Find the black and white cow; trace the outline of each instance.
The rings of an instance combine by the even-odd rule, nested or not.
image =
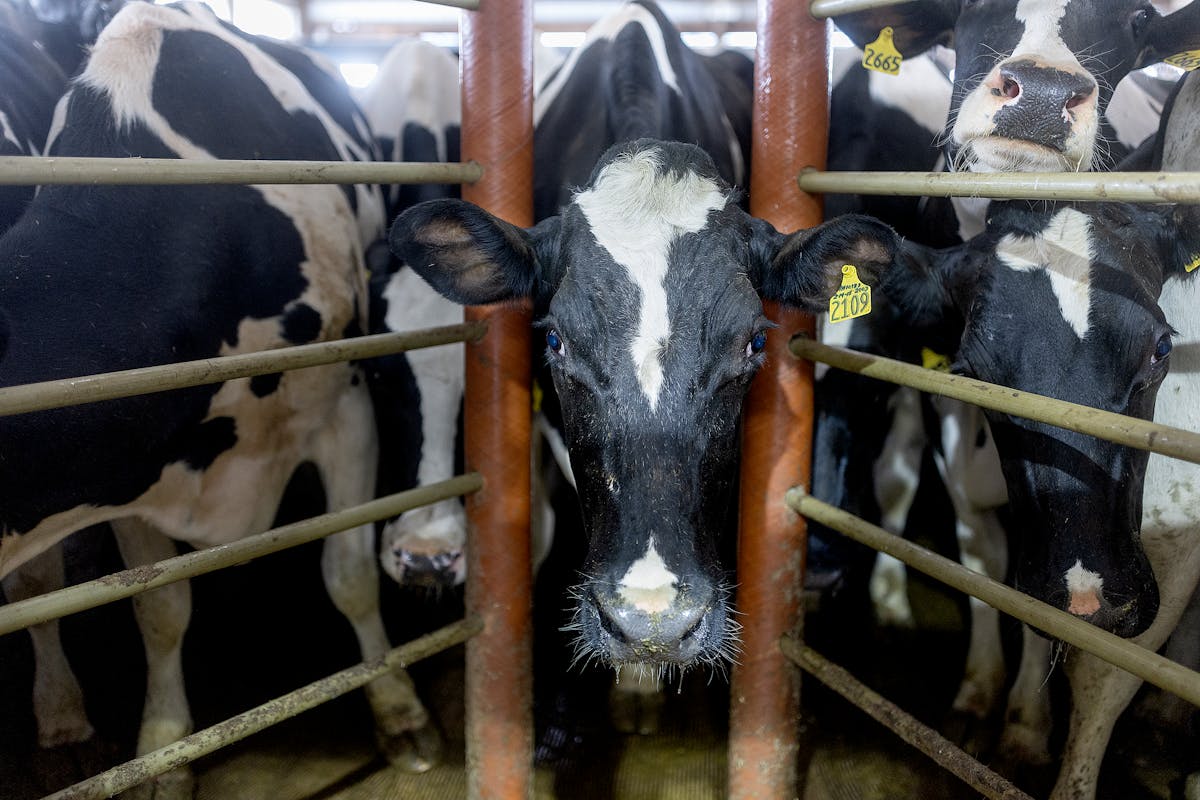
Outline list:
[[[1023,2],[978,4],[918,3],[839,18],[839,22],[861,45],[871,41],[883,26],[891,25],[905,61],[897,78],[851,68],[834,90],[830,169],[939,169],[949,165],[982,171],[1104,167],[1141,141],[1153,120],[1128,113],[1146,95],[1126,81],[1116,97],[1111,90],[1129,70],[1191,46],[1197,28],[1189,11],[1161,19],[1147,3],[1057,2]],[[867,389],[858,378],[830,373],[824,380],[838,385],[817,388],[826,446],[816,449],[818,490],[840,506],[865,509],[879,517],[881,503],[902,523],[904,510],[914,494],[919,450],[926,438],[939,440],[939,463],[957,512],[960,549],[971,566],[1003,578],[1007,556],[1002,528],[994,512],[1005,500],[1005,489],[988,432],[979,412],[950,401],[934,400],[938,415],[923,421],[911,411],[920,406],[909,390]],[[829,213],[864,211],[877,214],[904,235],[929,245],[947,245],[980,232],[986,200],[837,197],[828,199]],[[1005,679],[994,611],[974,601],[966,678],[953,708],[982,719],[998,712]],[[1030,761],[1047,759],[1045,694],[1035,696],[1042,675],[1027,675],[1027,665],[1044,663],[1042,644],[1026,636],[1027,660],[1010,699],[1003,747]],[[879,319],[857,321],[836,332],[858,347],[920,363],[922,346],[941,351],[937,335],[918,342],[892,326],[885,313]],[[921,53],[936,42],[952,44],[957,56],[950,65]],[[891,418],[898,420],[891,439],[864,440],[864,432]],[[872,492],[870,483],[832,480],[846,471],[884,477]],[[844,394],[848,384],[850,396],[872,402],[838,403],[834,389]],[[1072,81],[1092,89],[1062,94]],[[1112,110],[1114,126],[1102,114]]]
[[[8,26],[23,31],[30,42],[52,58],[67,77],[73,77],[81,70],[89,48],[103,28],[124,5],[127,0],[0,0],[0,16]]]
[[[559,401],[589,542],[575,613],[581,651],[610,665],[723,663],[736,648],[736,624],[730,616],[729,583],[716,557],[717,537],[728,529],[734,497],[741,401],[759,366],[769,322],[763,314],[761,297],[818,309],[838,287],[843,263],[857,263],[869,278],[891,262],[895,234],[872,220],[852,217],[786,236],[747,215],[707,154],[691,144],[643,139],[612,146],[597,162],[591,176],[560,213],[524,231],[461,201],[434,201],[411,208],[392,226],[391,247],[440,291],[462,304],[492,303],[515,297],[533,297]]]
[[[49,186],[38,193],[24,217],[0,240],[3,384],[7,385],[340,338],[363,330],[368,299],[362,248],[382,229],[382,200],[374,187],[270,186],[168,187]],[[9,418],[0,423],[7,454],[0,467],[1,524],[0,567],[9,599],[27,596],[41,558],[72,532],[98,522],[110,521],[128,564],[139,565],[175,554],[168,536],[200,547],[228,542],[269,528],[286,483],[303,462],[316,465],[331,509],[354,505],[373,495],[376,441],[370,401],[359,367],[343,364]],[[167,7],[138,3],[125,7],[102,32],[85,69],[60,107],[49,150],[52,155],[363,160],[374,157],[368,126],[332,66],[288,45],[243,34],[194,2]],[[180,738],[192,727],[181,674],[181,646],[190,604],[187,583],[175,583],[134,602],[147,649],[148,687],[138,751],[145,752]],[[377,657],[389,647],[378,609],[373,530],[364,526],[327,538],[321,567],[331,598],[353,626],[365,658]],[[383,749],[409,763],[421,762],[427,716],[400,671],[371,684],[368,691]],[[66,724],[43,726],[47,708],[38,708],[40,738],[67,742],[90,730],[80,705]],[[190,777],[181,769],[156,780],[159,793],[188,797]],[[58,691],[35,696],[35,703],[57,700]]]

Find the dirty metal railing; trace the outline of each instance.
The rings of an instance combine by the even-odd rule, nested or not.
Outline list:
[[[480,633],[484,623],[472,616],[420,637],[393,649],[383,656],[343,670],[188,736],[164,747],[112,768],[47,797],[42,800],[99,800],[107,798],[172,769],[191,763],[199,758],[364,686],[395,669],[403,668],[470,639]]]
[[[481,2],[481,0],[418,0],[418,2],[441,5],[474,11],[479,10]]]
[[[827,172],[805,168],[796,179],[804,192],[902,196],[976,197],[998,199],[1057,200],[1158,203],[1200,203],[1200,173],[1195,172],[1023,173],[987,173],[984,177],[976,173],[926,172]]]
[[[808,12],[817,19],[825,19],[835,16],[883,7],[901,4],[909,0],[812,0]]]

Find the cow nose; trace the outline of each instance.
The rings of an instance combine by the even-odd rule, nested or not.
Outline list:
[[[621,662],[635,661],[688,663],[703,649],[705,640],[712,631],[715,611],[712,594],[705,601],[682,595],[668,607],[653,611],[647,611],[616,596],[603,596],[593,595],[591,599],[601,628],[609,637],[608,648],[614,661]]]
[[[455,585],[458,581],[456,568],[462,559],[462,551],[445,551],[432,554],[423,554],[401,549],[395,553],[403,577],[401,582],[407,585],[430,587],[447,587]]]
[[[1093,97],[1096,91],[1096,81],[1088,73],[1043,66],[1025,60],[1001,66],[998,78],[998,85],[992,87],[993,94],[1021,101],[1057,114],[1075,109]]]

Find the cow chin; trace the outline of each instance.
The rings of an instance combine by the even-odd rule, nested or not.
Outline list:
[[[740,624],[732,618],[734,612],[728,600],[731,590],[724,586],[710,592],[692,592],[683,588],[668,606],[647,609],[636,605],[593,582],[575,588],[572,592],[577,601],[572,621],[565,629],[576,633],[574,664],[586,664],[596,661],[619,670],[625,666],[636,665],[685,670],[694,666],[705,665],[723,672],[727,664],[736,660]]]
[[[1029,141],[991,135],[970,138],[962,143],[955,158],[956,171],[993,172],[1040,172],[1079,171],[1090,167],[1090,154],[1066,152]]]

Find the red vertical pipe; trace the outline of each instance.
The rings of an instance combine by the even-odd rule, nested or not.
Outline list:
[[[533,740],[531,666],[530,439],[531,406],[530,337],[531,309],[528,304],[467,308],[466,319],[487,321],[488,332],[481,342],[466,346],[465,444],[467,469],[481,473],[485,487],[466,500],[469,525],[467,606],[485,622],[484,631],[466,645],[466,702],[468,797],[513,800],[531,797]],[[477,12],[464,12],[461,27],[462,91],[463,97],[462,156],[485,166],[484,178],[462,189],[464,198],[523,228],[532,224],[532,13],[530,0],[486,0]]]
[[[786,633],[798,632],[802,622],[800,602],[806,545],[804,520],[784,506],[784,491],[794,484],[809,484],[812,440],[812,366],[789,356],[785,342],[794,332],[815,330],[812,317],[767,302],[765,314],[781,326],[768,337],[768,363],[751,388],[745,413],[741,478],[737,603],[744,625],[742,654],[733,674],[729,764],[730,798],[790,798],[798,796],[799,673],[781,654],[777,641]],[[824,167],[828,132],[828,48],[824,22],[809,17],[806,4],[792,0],[759,0],[750,196],[751,211],[785,233],[819,224],[823,215],[820,199],[800,192],[794,179],[804,165]]]

